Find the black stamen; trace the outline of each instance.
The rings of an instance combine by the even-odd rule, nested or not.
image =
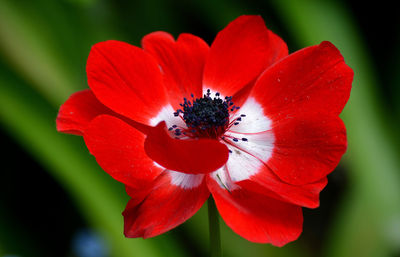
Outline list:
[[[236,107],[232,101],[232,97],[225,96],[225,100],[219,98],[220,93],[216,91],[214,99],[211,96],[211,90],[207,89],[203,97],[195,99],[193,94],[191,94],[193,100],[191,101],[186,98],[183,98],[182,109],[175,110],[174,115],[178,116],[182,113],[182,117],[188,127],[193,129],[191,130],[193,134],[198,134],[197,136],[217,137],[223,134],[229,125],[229,119],[230,113],[228,112],[236,109]]]
[[[241,108],[233,104],[231,96],[225,96],[224,98],[220,98],[221,94],[219,92],[215,92],[214,97],[211,97],[211,90],[208,88],[201,98],[195,98],[194,94],[190,94],[192,99],[190,100],[185,97],[180,105],[182,108],[175,111],[173,116],[180,116],[185,122],[188,129],[182,131],[178,129],[176,125],[172,126],[175,135],[180,135],[185,132],[187,132],[189,137],[203,137],[218,138],[224,135],[225,132],[233,125],[238,125],[239,123],[245,115],[244,114],[230,122],[229,119],[231,113]],[[238,138],[233,140],[237,142]]]

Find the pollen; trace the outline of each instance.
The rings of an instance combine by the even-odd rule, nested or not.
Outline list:
[[[211,89],[207,89],[207,92],[200,98],[194,98],[194,94],[191,94],[192,99],[190,100],[186,98],[183,99],[183,103],[180,104],[181,108],[174,112],[174,116],[180,116],[186,124],[190,133],[195,137],[203,137],[214,138],[216,139],[222,137],[226,130],[232,125],[238,125],[241,120],[240,117],[230,123],[230,119],[231,113],[239,109],[240,107],[234,105],[231,95],[221,98],[220,92],[216,92],[212,98]],[[177,129],[173,126],[170,128],[175,129],[175,135]],[[181,130],[177,133],[180,134]]]

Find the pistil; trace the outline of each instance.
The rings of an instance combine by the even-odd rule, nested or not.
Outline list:
[[[240,107],[234,105],[231,95],[221,99],[220,93],[216,92],[212,98],[211,95],[211,90],[207,88],[207,92],[200,98],[194,98],[194,94],[191,94],[192,99],[188,100],[186,97],[181,105],[180,103],[181,108],[177,110],[173,115],[177,117],[180,116],[185,122],[187,126],[187,129],[179,128],[175,125],[169,128],[169,130],[173,130],[176,137],[183,135],[191,137],[200,137],[213,138],[217,139],[221,138],[224,134],[231,126],[238,125],[244,116],[244,114],[230,122],[231,113],[237,111]]]

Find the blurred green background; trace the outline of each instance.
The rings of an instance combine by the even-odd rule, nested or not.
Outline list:
[[[286,41],[291,52],[329,39],[342,51],[346,61],[355,71],[352,95],[342,115],[348,129],[349,149],[338,168],[329,177],[329,184],[321,194],[321,206],[314,210],[304,209],[304,231],[300,239],[282,248],[250,243],[235,234],[222,223],[222,236],[224,256],[312,256],[344,257],[351,256],[400,256],[400,68],[400,20],[395,1],[383,0],[359,5],[357,1],[280,0],[268,1],[222,0],[218,1],[158,0],[137,1],[87,0],[0,0],[0,133],[1,139],[0,256],[58,256],[95,257],[110,256],[120,257],[137,256],[153,257],[166,256],[208,256],[207,212],[205,207],[186,223],[172,231],[153,239],[125,239],[122,234],[123,224],[121,213],[128,199],[121,184],[117,183],[101,170],[89,154],[81,138],[57,133],[55,127],[57,110],[70,94],[86,87],[85,66],[90,47],[97,42],[112,39],[122,40],[137,45],[145,34],[158,30],[168,31],[176,37],[184,31],[200,36],[210,44],[217,32],[241,14],[261,14],[269,27]]]

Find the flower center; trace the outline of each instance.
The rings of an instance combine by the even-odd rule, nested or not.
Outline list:
[[[179,105],[183,108],[176,110],[173,116],[180,116],[185,122],[188,129],[186,130],[179,128],[175,125],[170,128],[170,130],[174,130],[175,135],[179,136],[182,134],[192,137],[201,137],[214,138],[216,139],[222,136],[231,125],[238,125],[240,118],[236,119],[233,123],[229,123],[230,112],[232,112],[239,109],[240,107],[234,105],[230,96],[225,97],[224,99],[220,98],[220,93],[216,92],[213,98],[211,96],[211,91],[209,88],[202,98],[194,98],[193,94],[191,94],[193,100],[191,101],[184,97],[184,102]]]

